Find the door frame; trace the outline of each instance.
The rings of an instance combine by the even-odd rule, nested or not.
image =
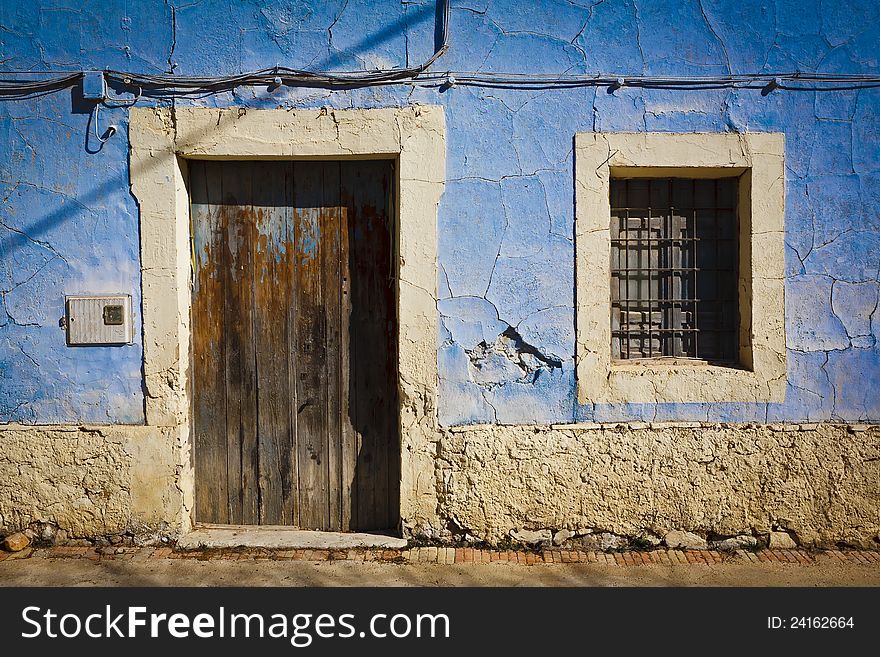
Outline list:
[[[129,118],[131,190],[140,207],[140,219],[145,408],[146,425],[177,428],[177,466],[181,472],[182,518],[169,519],[188,532],[193,523],[195,481],[191,453],[190,311],[191,301],[191,238],[187,159],[269,160],[274,159],[394,159],[396,179],[398,371],[398,424],[401,450],[400,515],[403,534],[432,521],[438,497],[434,484],[434,446],[440,435],[437,419],[437,212],[445,181],[446,136],[444,112],[440,106],[412,106],[403,108],[351,109],[256,110],[241,108],[131,108]]]

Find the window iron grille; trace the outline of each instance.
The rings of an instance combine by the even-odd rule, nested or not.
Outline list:
[[[738,178],[712,179],[660,178],[617,178],[611,180],[611,291],[612,357],[623,360],[654,358],[691,359],[734,365],[738,357],[738,252],[739,230],[737,216]]]

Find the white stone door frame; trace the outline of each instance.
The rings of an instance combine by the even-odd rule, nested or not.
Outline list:
[[[132,108],[129,123],[131,188],[140,208],[142,303],[146,425],[177,428],[177,461],[184,504],[181,518],[168,520],[185,531],[191,528],[194,490],[190,445],[191,397],[188,376],[190,357],[191,256],[190,201],[187,186],[187,159],[265,160],[274,159],[395,159],[398,188],[398,381],[400,401],[401,475],[400,512],[405,531],[434,517],[436,501],[432,444],[438,433],[436,413],[437,365],[437,210],[445,179],[446,138],[443,109],[436,106],[416,106],[400,108],[362,109],[247,110],[242,108]]]

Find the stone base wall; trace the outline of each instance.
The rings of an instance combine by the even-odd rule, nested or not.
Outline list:
[[[0,428],[0,534],[29,528],[53,543],[67,539],[115,536],[128,538],[127,543],[152,542],[163,536],[175,536],[189,528],[189,504],[185,502],[186,444],[177,428],[130,426],[40,426],[4,425]]]
[[[402,509],[419,508],[419,517],[403,515],[404,535],[448,544],[460,541],[493,545],[557,542],[592,549],[665,544],[691,547],[703,540],[714,546],[733,536],[737,545],[748,547],[788,536],[801,546],[876,548],[880,539],[880,425],[747,425],[683,423],[546,426],[479,426],[444,428],[436,434],[435,455],[414,478],[437,499],[433,511],[411,504],[414,489],[404,487]],[[164,537],[172,539],[189,530],[192,484],[187,437],[180,429],[138,426],[75,427],[0,425],[0,535],[28,528],[54,542],[77,538],[120,537],[127,543],[152,542]]]
[[[491,426],[448,428],[439,442],[436,473],[440,530],[425,530],[427,537],[443,540],[464,539],[497,545],[511,539],[535,543],[555,535],[563,538],[602,537],[593,546],[615,547],[618,537],[628,537],[636,543],[656,544],[671,531],[693,533],[710,540],[753,535],[761,544],[775,531],[787,531],[800,545],[877,547],[880,531],[880,425],[737,425],[682,423],[653,424],[633,423],[627,425]]]

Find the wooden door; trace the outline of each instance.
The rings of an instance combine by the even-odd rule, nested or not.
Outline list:
[[[192,339],[193,438],[196,485],[196,521],[209,523],[289,525],[307,529],[342,531],[392,529],[398,525],[400,457],[397,412],[396,299],[393,216],[393,161],[233,161],[193,161],[189,163],[193,246]]]

